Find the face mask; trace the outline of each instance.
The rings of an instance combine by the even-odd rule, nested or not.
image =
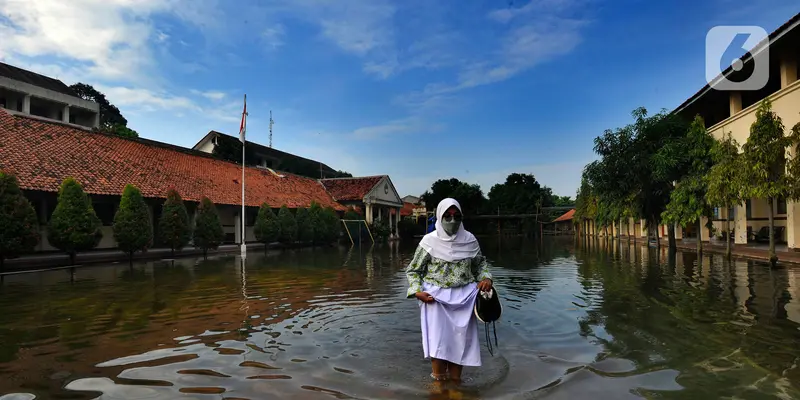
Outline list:
[[[445,233],[451,236],[455,235],[461,223],[461,221],[456,221],[453,219],[449,220],[451,221],[442,220],[441,223]]]

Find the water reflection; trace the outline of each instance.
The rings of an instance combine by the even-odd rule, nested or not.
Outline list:
[[[793,269],[772,269],[762,264],[687,253],[672,253],[625,240],[567,239],[532,243],[504,238],[481,238],[482,248],[494,265],[495,280],[506,309],[498,330],[500,352],[493,357],[483,348],[484,368],[465,370],[465,384],[459,389],[436,388],[428,381],[429,364],[421,358],[418,309],[414,301],[406,300],[404,268],[414,248],[395,243],[380,247],[280,252],[211,258],[207,261],[187,259],[102,267],[9,276],[0,287],[0,393],[14,393],[17,398],[189,398],[291,399],[322,398],[460,398],[580,398],[590,394],[605,398],[720,398],[798,397],[798,323],[800,278]]]

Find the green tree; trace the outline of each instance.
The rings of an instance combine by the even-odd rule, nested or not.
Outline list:
[[[314,233],[313,228],[311,224],[310,213],[308,208],[298,208],[296,212],[295,218],[297,223],[298,229],[298,241],[305,243],[312,242]]]
[[[504,183],[493,185],[488,194],[489,200],[490,213],[498,211],[503,214],[535,214],[539,212],[541,207],[548,207],[553,205],[553,196],[550,189],[546,187],[542,187],[533,175],[529,174],[512,173],[508,175]]]
[[[118,248],[129,255],[129,261],[132,261],[134,253],[138,251],[144,251],[152,245],[153,233],[151,220],[147,204],[145,202],[139,189],[133,185],[129,184],[125,186],[122,194],[120,204],[113,221],[113,234],[117,244]]]
[[[312,202],[310,209],[309,207],[308,219],[312,234],[312,243],[317,244],[321,243],[324,241],[327,234],[327,227],[324,223],[324,219],[322,215],[323,208],[316,202]]]
[[[731,217],[730,208],[743,202],[741,175],[741,157],[738,150],[739,145],[728,132],[727,136],[715,142],[711,152],[714,163],[706,177],[706,198],[709,204],[718,207],[724,207],[726,211],[726,253],[729,258],[731,254],[730,234],[731,230]]]
[[[772,111],[770,99],[765,99],[760,105],[756,112],[756,121],[751,125],[749,137],[743,147],[742,164],[744,198],[762,198],[767,199],[769,212],[769,247],[770,261],[774,264],[778,260],[775,250],[774,223],[774,208],[776,199],[780,197],[790,198],[793,194],[791,190],[792,185],[786,173],[786,148],[793,143],[791,137],[785,135],[784,128],[781,118]]]
[[[696,222],[698,230],[697,253],[702,254],[702,217],[710,218],[712,212],[711,207],[706,198],[706,177],[713,164],[712,151],[715,141],[705,128],[705,123],[701,116],[697,116],[690,126],[684,139],[666,145],[661,151],[673,153],[668,155],[669,159],[687,166],[686,172],[670,195],[670,200],[662,216],[664,221],[671,224],[677,223],[684,227],[691,223]]]
[[[204,258],[206,258],[208,249],[217,249],[224,239],[224,232],[215,205],[207,198],[203,196],[198,208],[194,233],[194,246],[202,249]]]
[[[294,244],[297,239],[298,231],[297,223],[295,217],[286,205],[283,205],[278,212],[278,218],[280,226],[280,241],[285,244],[289,245]]]
[[[277,217],[270,206],[266,203],[263,203],[260,208],[257,216],[254,228],[254,232],[256,239],[264,244],[265,253],[269,244],[276,242],[280,239],[281,233],[281,227]]]
[[[138,137],[138,132],[126,127],[128,122],[122,115],[119,109],[108,100],[105,95],[97,90],[91,85],[83,83],[77,83],[70,86],[70,89],[79,97],[83,99],[99,103],[100,123],[98,130],[111,134],[127,137]]]
[[[32,251],[39,241],[39,227],[36,213],[32,205],[25,197],[19,187],[15,176],[0,171],[0,228],[0,272],[3,268],[5,258],[12,258],[26,252]]]
[[[161,242],[169,246],[174,257],[174,251],[181,249],[190,242],[192,234],[192,228],[190,219],[185,205],[179,193],[175,190],[171,189],[167,193],[165,202],[162,207],[162,211],[159,222],[159,230]]]
[[[49,243],[53,246],[69,254],[71,264],[75,264],[75,258],[77,253],[95,248],[102,237],[101,227],[102,223],[95,213],[90,200],[78,182],[72,178],[68,178],[63,181],[59,191],[58,202],[49,222],[47,235]]]
[[[432,184],[431,189],[422,194],[421,198],[425,203],[428,210],[435,210],[441,200],[448,197],[456,199],[461,205],[464,216],[480,214],[485,207],[487,201],[482,192],[479,185],[466,183],[454,178],[437,180]]]
[[[332,207],[328,206],[321,211],[321,219],[322,225],[326,228],[323,237],[324,242],[328,244],[336,242],[340,236],[341,232],[341,222],[336,212]]]

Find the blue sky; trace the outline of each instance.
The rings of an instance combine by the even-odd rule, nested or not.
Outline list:
[[[236,135],[245,92],[248,97],[248,139],[267,145],[269,110],[275,119],[273,147],[321,161],[356,175],[389,174],[401,195],[423,193],[435,179],[455,177],[481,186],[485,193],[512,172],[530,173],[558,194],[574,196],[583,166],[594,158],[592,139],[604,131],[629,123],[631,110],[642,105],[652,112],[675,107],[703,86],[705,33],[715,25],[760,25],[770,32],[800,10],[797,0],[736,1],[562,0],[397,0],[284,0],[244,1],[184,0],[78,0],[68,3],[57,0],[0,0],[0,60],[72,83],[80,81],[94,85],[122,110],[132,127],[143,137],[190,147],[212,129]]]

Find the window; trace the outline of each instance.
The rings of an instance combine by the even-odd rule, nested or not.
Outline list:
[[[777,209],[776,214],[780,215],[784,215],[787,214],[787,203],[785,198],[781,197],[776,200],[776,207]]]

